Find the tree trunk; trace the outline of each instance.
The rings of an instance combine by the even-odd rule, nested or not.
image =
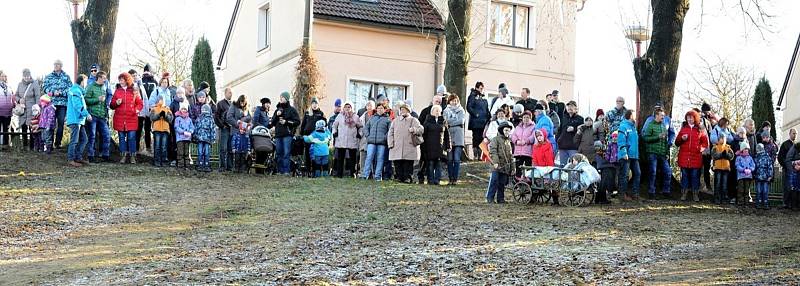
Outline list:
[[[469,26],[471,11],[471,0],[448,0],[449,16],[445,30],[446,44],[446,62],[444,74],[444,83],[450,93],[458,95],[462,103],[466,103],[467,71],[469,63]]]
[[[689,0],[651,0],[653,11],[652,38],[648,49],[644,56],[633,61],[633,65],[638,87],[640,91],[640,106],[637,112],[637,124],[640,129],[646,118],[653,112],[655,103],[660,101],[663,105],[665,112],[671,116],[674,95],[675,83],[677,75],[682,42],[684,19],[689,8]]]
[[[71,27],[74,45],[78,53],[78,73],[87,73],[92,64],[98,64],[101,70],[110,72],[114,38],[116,29],[117,15],[119,4],[119,0],[88,0],[84,15],[78,20],[72,21]],[[116,78],[110,74],[109,78]]]

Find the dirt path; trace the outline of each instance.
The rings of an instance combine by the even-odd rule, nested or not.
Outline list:
[[[528,284],[797,284],[800,279],[800,221],[798,214],[775,210],[768,212],[663,201],[653,203],[571,208],[515,205],[491,206],[482,203],[483,185],[462,184],[456,187],[431,187],[385,183],[378,186],[370,182],[336,179],[317,180],[213,174],[201,177],[142,166],[98,165],[79,170],[65,169],[53,162],[3,153],[0,162],[0,216],[5,218],[0,224],[0,284],[102,285],[115,284],[262,284],[267,285],[340,283],[365,285],[397,283],[407,285]]]

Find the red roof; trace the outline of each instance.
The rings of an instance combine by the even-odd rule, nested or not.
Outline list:
[[[390,25],[401,26],[411,28],[444,30],[444,24],[441,16],[435,6],[428,0],[314,0],[314,11],[315,17],[324,16],[336,18]]]

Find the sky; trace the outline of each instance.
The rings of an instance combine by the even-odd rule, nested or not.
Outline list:
[[[800,1],[768,1],[768,10],[776,16],[770,20],[772,33],[767,33],[763,38],[750,27],[746,26],[734,7],[720,4],[739,1],[706,0],[702,10],[698,0],[694,0],[686,18],[680,67],[677,83],[676,98],[680,98],[683,90],[688,86],[686,72],[698,68],[700,56],[711,57],[719,56],[733,63],[752,67],[759,76],[764,75],[770,82],[777,98],[783,83],[791,55],[800,30],[800,19],[791,17],[800,14]],[[624,96],[629,103],[635,102],[635,83],[631,63],[633,53],[631,44],[623,35],[623,27],[639,23],[649,23],[647,0],[590,0],[577,16],[576,71],[576,91],[582,114],[593,114],[596,108],[610,108],[616,96]],[[22,68],[30,68],[35,78],[51,71],[54,59],[62,59],[65,69],[71,73],[73,66],[73,48],[69,22],[71,18],[71,4],[62,0],[1,0],[0,11],[12,11],[0,17],[4,41],[0,46],[0,69],[7,73],[13,90],[20,79]],[[209,41],[216,58],[224,39],[235,0],[121,0],[120,4],[111,73],[115,74],[129,69],[123,56],[126,51],[135,49],[131,41],[140,39],[144,21],[161,18],[181,29],[194,32],[197,37],[204,35]],[[675,109],[673,113],[679,114],[684,111]],[[681,106],[676,100],[675,106]]]

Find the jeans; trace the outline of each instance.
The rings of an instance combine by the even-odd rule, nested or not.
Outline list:
[[[11,117],[8,117],[0,116],[0,133],[5,133],[9,131],[10,127]],[[9,140],[9,135],[5,134],[4,134],[0,136],[0,146],[8,146],[10,141]]]
[[[312,156],[311,161],[311,169],[313,172],[315,178],[322,177],[327,177],[329,168],[329,156],[326,155],[322,156]]]
[[[53,143],[52,128],[46,128],[48,129],[43,129],[41,133],[42,139],[42,141],[44,145],[44,151],[48,152],[52,151],[53,147]]]
[[[198,166],[209,166],[209,157],[211,148],[211,144],[210,144],[206,142],[199,142],[198,145]]]
[[[694,191],[698,191],[700,184],[700,172],[703,168],[681,168],[681,188]]]
[[[721,170],[714,170],[714,179],[715,183],[714,194],[715,202],[720,203],[727,199],[727,186],[729,171]]]
[[[489,189],[486,195],[487,202],[491,203],[494,202],[501,203],[505,202],[504,197],[505,186],[508,181],[509,175],[495,171],[492,171],[491,177],[489,185]]]
[[[88,135],[88,139],[87,156],[91,158],[95,156],[96,140],[99,138],[96,138],[99,132],[100,148],[99,155],[103,157],[108,157],[110,154],[109,148],[110,144],[110,137],[107,119],[103,118],[93,117],[93,120],[88,122],[87,123],[86,127]]]
[[[230,128],[220,128],[219,131],[218,145],[219,157],[219,171],[230,170],[232,167],[232,158],[230,152],[230,141],[231,143]]]
[[[757,193],[756,200],[756,204],[760,203],[764,205],[768,205],[769,185],[769,181],[756,181],[756,189]]]
[[[167,155],[167,147],[169,139],[169,133],[156,131],[154,134],[154,163],[156,164],[163,163],[167,163],[168,160]]]
[[[280,138],[276,138],[276,153],[277,165],[278,173],[283,174],[290,174],[290,162],[292,142],[293,140],[292,136],[287,136]]]
[[[437,160],[429,160],[427,166],[428,171],[427,169],[428,184],[431,185],[438,185],[440,181],[442,172],[441,165],[441,160],[435,159]]]
[[[565,150],[561,149],[563,150],[558,150],[559,165],[561,166],[565,166],[568,162],[571,157],[577,153],[577,150]]]
[[[55,148],[60,148],[62,142],[64,129],[65,119],[67,111],[67,106],[55,106],[56,110],[55,115],[55,119],[53,123],[54,125],[51,132],[55,132],[55,140],[53,144]]]
[[[141,150],[140,145],[141,138],[144,137],[145,145],[146,148],[149,149],[151,148],[151,120],[147,117],[138,117],[138,129],[136,133],[136,146],[137,150]]]
[[[384,157],[387,146],[384,145],[368,144],[367,147],[365,162],[364,167],[362,171],[362,178],[368,178],[371,174],[375,180],[382,180],[384,161],[385,163],[385,157]]]
[[[670,194],[670,189],[672,173],[670,165],[668,160],[665,156],[661,156],[654,154],[648,154],[648,157],[650,165],[650,176],[648,192],[651,194],[656,194],[656,188],[657,172],[659,168],[662,172],[663,178],[663,185],[662,194]]]
[[[119,143],[119,148],[121,153],[129,153],[132,155],[136,153],[136,144],[135,139],[136,131],[118,131]]]
[[[68,160],[73,161],[79,161],[83,160],[83,153],[87,143],[87,137],[85,127],[82,125],[74,124],[69,126],[71,133],[70,141],[68,147]]]
[[[619,190],[621,194],[627,193],[628,185],[628,170],[630,170],[633,176],[633,180],[631,188],[631,195],[639,195],[640,176],[641,176],[639,163],[638,159],[629,158],[631,159],[625,160],[623,159],[619,160],[620,164],[619,183]]]
[[[448,175],[449,180],[454,182],[458,181],[459,173],[460,173],[461,159],[464,147],[462,146],[454,146],[449,154],[450,157],[447,163],[447,167]]]

